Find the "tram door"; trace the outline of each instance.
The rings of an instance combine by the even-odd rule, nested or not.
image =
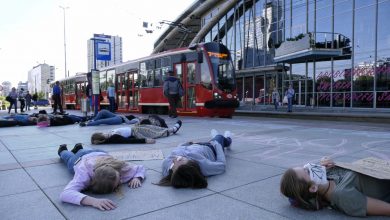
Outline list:
[[[128,73],[128,96],[129,110],[132,111],[138,111],[139,109],[138,103],[139,101],[139,91],[138,72],[135,70]]]
[[[195,112],[196,110],[196,105],[195,84],[195,75],[196,71],[195,66],[196,68],[195,62],[184,62],[186,63],[175,64],[175,71],[182,84],[184,91],[184,95],[181,99],[181,101],[178,107],[178,111],[189,112]]]
[[[84,98],[85,94],[86,84],[85,82],[76,82],[76,90],[75,105],[75,109],[79,110],[80,108],[81,110],[81,99]]]
[[[116,103],[119,111],[123,112],[128,110],[127,91],[127,84],[128,74],[126,73],[116,74],[116,84],[115,89],[116,87]]]

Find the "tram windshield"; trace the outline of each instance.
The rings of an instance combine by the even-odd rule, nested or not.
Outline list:
[[[214,76],[215,82],[218,88],[224,91],[230,92],[235,90],[236,86],[234,68],[232,63],[230,54],[227,48],[220,44],[212,43],[214,44],[206,44],[205,47],[207,51],[211,63]]]

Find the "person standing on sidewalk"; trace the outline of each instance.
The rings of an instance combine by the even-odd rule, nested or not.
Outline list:
[[[22,87],[19,92],[19,94],[18,98],[20,102],[21,106],[20,107],[21,112],[24,112],[25,104],[25,97],[24,90]]]
[[[27,89],[27,94],[25,95],[26,103],[26,111],[30,111],[30,108],[32,97],[28,90]]]
[[[295,92],[292,86],[292,84],[290,84],[288,89],[285,94],[287,96],[288,102],[288,112],[292,112],[292,104]]]
[[[56,82],[53,88],[53,93],[54,105],[53,114],[57,113],[57,107],[59,108],[60,112],[60,113],[64,113],[62,106],[61,99],[61,90],[59,81],[56,81]]]
[[[12,106],[13,105],[14,105],[15,111],[15,115],[17,112],[17,101],[18,95],[16,91],[16,89],[14,86],[8,96],[10,97],[10,104],[8,113],[10,114]]]
[[[109,101],[109,111],[113,113],[115,113],[115,104],[116,106],[115,99],[115,88],[113,83],[111,79],[109,82],[109,84],[107,90],[107,94]]]
[[[274,88],[272,94],[272,98],[275,108],[275,110],[277,110],[279,103],[279,96],[280,96],[278,91],[277,88]]]
[[[169,76],[164,82],[163,90],[164,94],[168,99],[169,105],[170,105],[169,110],[169,117],[176,118],[177,116],[177,111],[176,109],[178,105],[180,100],[184,93],[182,86],[179,79],[176,77],[173,71],[168,71]]]

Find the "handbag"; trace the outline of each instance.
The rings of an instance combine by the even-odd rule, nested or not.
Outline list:
[[[287,96],[284,96],[283,101],[283,102],[281,103],[286,104],[288,103],[288,99]]]
[[[10,96],[6,96],[5,100],[9,102],[12,102],[12,98]]]

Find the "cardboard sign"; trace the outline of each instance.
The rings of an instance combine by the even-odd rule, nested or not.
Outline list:
[[[337,166],[367,175],[378,179],[385,179],[390,180],[390,161],[383,160],[376,158],[372,157],[368,157],[360,160],[355,161],[351,163],[336,162],[336,166]]]
[[[163,154],[161,150],[147,150],[145,151],[124,151],[110,152],[109,154],[115,158],[119,160],[128,161],[132,161],[151,160],[161,160],[164,158]]]

